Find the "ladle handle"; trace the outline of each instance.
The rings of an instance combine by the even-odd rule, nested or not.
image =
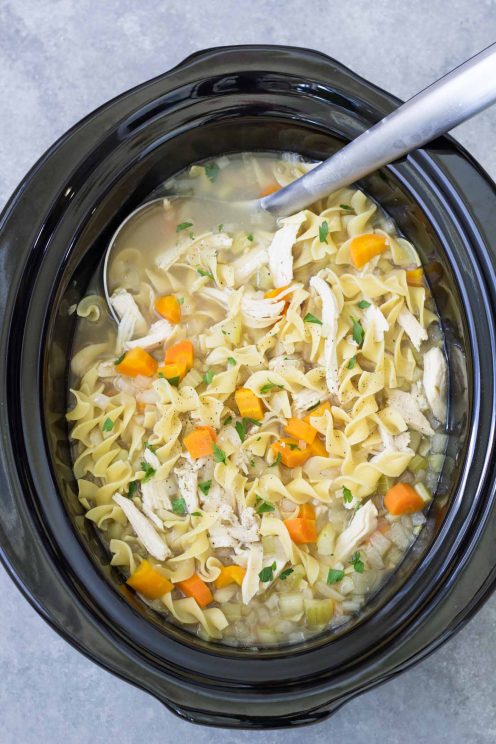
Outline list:
[[[487,48],[447,74],[416,95],[304,176],[275,193],[263,198],[260,203],[263,209],[277,217],[287,216],[307,206],[316,200],[350,184],[432,140],[473,116],[496,101],[496,43]]]

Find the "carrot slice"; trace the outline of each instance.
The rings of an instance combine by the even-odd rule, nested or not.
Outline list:
[[[422,287],[424,286],[424,273],[422,268],[416,268],[414,269],[406,270],[406,281],[409,286]]]
[[[264,298],[269,299],[275,298],[276,297],[282,292],[287,289],[292,285],[289,284],[284,286],[283,286],[266,291],[264,295]]]
[[[350,254],[352,261],[356,268],[361,268],[374,257],[384,252],[388,247],[386,238],[382,235],[371,233],[358,236],[352,239],[350,246]]]
[[[257,420],[261,420],[264,415],[264,409],[261,401],[251,389],[241,387],[235,391],[235,400],[241,416]]]
[[[285,430],[288,435],[296,440],[301,440],[311,445],[317,434],[317,430],[310,424],[298,418],[290,418],[285,428]]]
[[[246,569],[237,565],[230,565],[221,567],[221,572],[215,583],[217,588],[222,588],[234,583],[238,584],[238,586],[242,586],[243,579],[246,573]]]
[[[304,417],[304,421],[310,423],[311,417],[320,417],[324,415],[325,411],[329,411],[331,414],[331,406],[329,402],[325,401],[317,406],[316,408],[311,411]]]
[[[262,198],[276,192],[281,188],[280,184],[273,182],[262,189],[260,193],[260,198]]]
[[[283,521],[289,533],[292,540],[297,544],[302,544],[315,542],[317,539],[316,521],[314,519],[298,518],[289,519]]]
[[[197,428],[184,437],[183,443],[193,459],[197,459],[201,457],[208,456],[213,454],[213,444],[216,440],[216,436],[214,430],[210,427],[206,426]]]
[[[178,582],[177,585],[186,596],[194,598],[200,607],[204,607],[213,601],[213,596],[208,586],[197,574],[193,574],[191,577],[185,580]]]
[[[312,456],[329,457],[329,454],[324,444],[320,438],[316,437],[312,443],[310,447],[311,453]]]
[[[154,375],[158,366],[157,362],[150,354],[140,347],[136,347],[125,353],[115,368],[119,373],[127,376],[134,377],[141,375],[150,377]]]
[[[384,498],[384,505],[393,516],[411,514],[422,510],[425,506],[424,500],[410,484],[404,483],[398,483],[389,489]]]
[[[315,520],[316,516],[314,506],[309,503],[305,503],[300,505],[298,514],[298,518],[305,519],[311,519]]]
[[[178,299],[173,295],[165,295],[167,296],[158,297],[155,301],[154,305],[157,312],[163,317],[173,324],[178,324],[181,319],[181,308]]]
[[[168,380],[181,380],[185,376],[187,369],[184,363],[179,362],[175,363],[166,364],[160,367],[158,367],[157,372]]]
[[[283,438],[271,444],[271,448],[274,455],[280,455],[280,458],[283,464],[287,467],[293,468],[304,464],[311,455],[311,449],[308,447],[300,448],[297,441],[289,438]]]
[[[140,565],[127,580],[127,584],[149,599],[156,599],[171,591],[175,587],[169,580],[155,569],[147,560],[143,560]]]
[[[193,344],[188,340],[184,340],[167,349],[165,353],[165,364],[180,363],[184,363],[189,371],[193,367],[194,357],[194,351]]]

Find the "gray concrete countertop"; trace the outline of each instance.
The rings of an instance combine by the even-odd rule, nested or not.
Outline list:
[[[377,84],[405,99],[451,68],[495,40],[496,0],[415,0],[411,3],[386,0],[342,2],[319,0],[210,0],[164,0],[160,2],[119,0],[0,0],[0,208],[31,165],[56,138],[91,110],[117,94],[168,69],[194,50],[215,45],[250,43],[278,43],[312,47],[329,54]],[[471,623],[432,657],[390,682],[354,700],[326,722],[301,731],[249,733],[198,728],[177,719],[152,698],[108,674],[77,653],[43,623],[0,568],[0,742],[4,744],[65,743],[167,744],[177,741],[226,744],[292,744],[303,739],[309,744],[337,741],[352,744],[489,744],[496,741],[496,601],[493,597]],[[496,178],[496,112],[494,108],[461,127],[454,134]]]

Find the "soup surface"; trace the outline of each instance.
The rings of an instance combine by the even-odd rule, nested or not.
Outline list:
[[[351,620],[397,565],[423,526],[443,462],[447,372],[439,321],[414,246],[396,234],[393,223],[359,190],[345,189],[276,224],[221,222],[215,201],[194,201],[198,196],[231,201],[254,198],[286,185],[313,166],[296,157],[243,154],[196,165],[169,181],[170,192],[190,195],[192,200],[159,199],[121,228],[109,267],[109,285],[118,326],[108,311],[96,273],[88,294],[74,310],[78,317],[71,371],[70,425],[79,498],[133,590],[170,620],[205,638],[252,646],[298,641]]]

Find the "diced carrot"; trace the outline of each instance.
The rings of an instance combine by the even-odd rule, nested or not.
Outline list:
[[[260,198],[262,198],[276,192],[281,188],[280,184],[273,182],[262,189],[260,193]]]
[[[302,544],[315,542],[317,539],[316,519],[296,518],[284,520],[284,523],[289,533],[292,540],[297,544]]]
[[[312,443],[310,447],[311,453],[312,456],[329,457],[329,454],[326,449],[325,445],[319,437],[316,437]]]
[[[173,295],[165,295],[167,296],[158,297],[154,303],[156,311],[163,317],[173,324],[178,324],[181,319],[181,308],[178,299]]]
[[[264,295],[264,298],[269,299],[275,298],[276,297],[282,292],[287,289],[292,285],[289,284],[284,286],[283,286],[266,291]]]
[[[178,582],[176,586],[180,588],[183,593],[190,597],[194,598],[200,607],[204,607],[213,601],[213,597],[209,587],[207,585],[197,574],[193,574],[191,577],[185,580]]]
[[[289,438],[282,438],[271,445],[272,452],[276,456],[280,454],[282,463],[287,467],[293,468],[304,464],[311,455],[311,450],[309,447],[301,448],[298,446],[298,442]]]
[[[193,367],[194,355],[194,351],[193,344],[188,340],[184,340],[167,349],[165,353],[165,364],[178,363],[184,363],[189,371]]]
[[[149,599],[156,599],[161,597],[172,590],[174,586],[171,582],[151,565],[148,560],[143,560],[140,565],[128,579],[126,583],[140,593]]]
[[[298,418],[290,418],[285,428],[285,432],[291,437],[299,441],[303,441],[308,444],[312,444],[317,434],[317,430],[310,424]]]
[[[157,368],[157,373],[162,376],[169,380],[181,380],[185,376],[187,369],[186,364],[181,362],[166,364]]]
[[[206,426],[197,428],[184,437],[183,443],[193,459],[197,459],[201,457],[208,456],[213,454],[213,444],[216,440],[216,436],[214,430],[210,427]]]
[[[234,583],[241,587],[246,571],[243,567],[236,565],[230,565],[221,567],[221,572],[215,583],[217,588],[222,588]]]
[[[331,406],[329,402],[325,401],[317,406],[316,408],[312,410],[304,417],[304,421],[310,423],[311,417],[320,417],[324,415],[325,411],[329,411],[331,414]]]
[[[314,506],[309,503],[305,503],[300,505],[298,514],[298,518],[305,519],[311,519],[315,520],[316,516]]]
[[[424,500],[410,484],[404,483],[398,483],[389,489],[384,498],[384,505],[393,516],[411,514],[422,510],[425,506]]]
[[[235,400],[241,416],[257,420],[261,420],[264,415],[264,409],[261,401],[251,389],[240,387],[235,392]]]
[[[119,373],[127,376],[134,377],[141,375],[150,377],[154,375],[158,366],[157,362],[150,354],[140,347],[135,347],[127,352],[118,364],[116,364],[116,369]]]
[[[416,268],[414,269],[406,270],[406,281],[409,286],[422,287],[424,286],[424,273],[422,268]]]
[[[384,252],[388,248],[386,236],[373,233],[360,235],[352,239],[350,246],[350,254],[352,261],[356,268],[361,268],[374,257]]]

